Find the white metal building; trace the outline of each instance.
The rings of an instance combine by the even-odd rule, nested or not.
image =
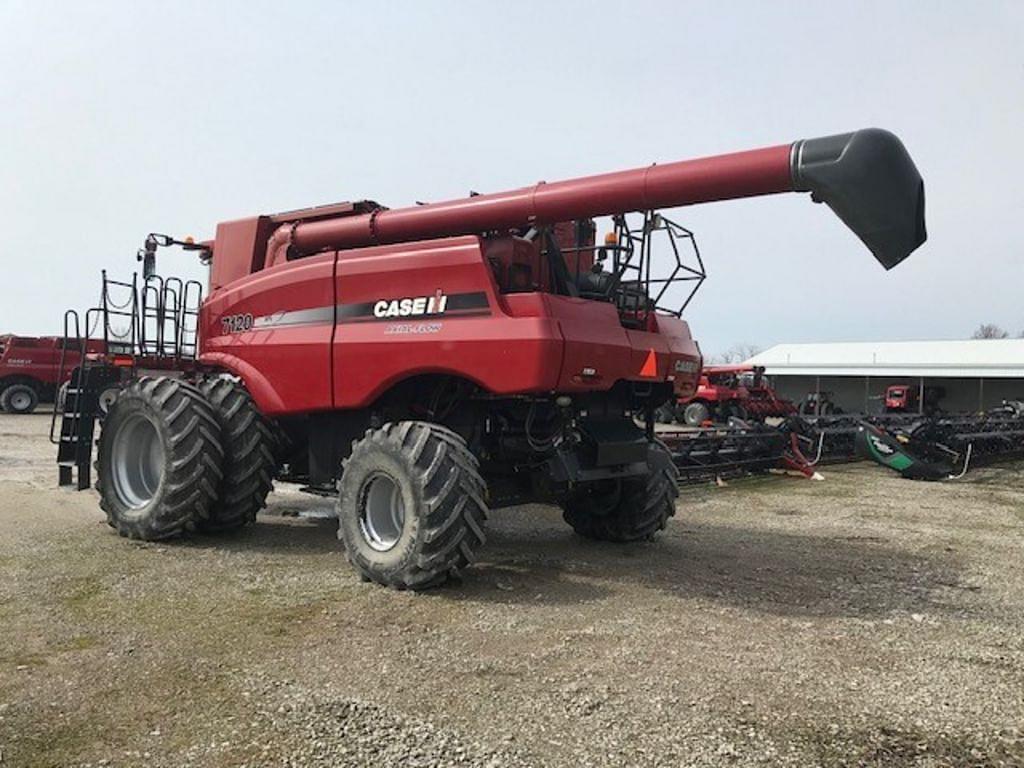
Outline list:
[[[749,359],[748,364],[764,366],[781,395],[798,402],[812,391],[830,391],[836,403],[846,411],[879,411],[886,388],[894,384],[944,387],[946,394],[940,405],[948,411],[968,411],[989,408],[1006,399],[1024,399],[1024,339],[996,340],[876,342],[790,344],[777,345]]]

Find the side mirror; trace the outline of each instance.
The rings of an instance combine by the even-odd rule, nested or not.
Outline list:
[[[137,258],[143,262],[143,276],[144,280],[148,279],[156,274],[156,251],[158,244],[158,240],[152,235],[148,235],[144,243],[144,247],[139,252]]]

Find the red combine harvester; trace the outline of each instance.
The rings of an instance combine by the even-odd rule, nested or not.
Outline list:
[[[656,408],[696,390],[702,358],[680,313],[704,271],[681,258],[693,237],[656,209],[793,191],[809,191],[852,228],[887,269],[897,264],[924,242],[923,183],[906,150],[892,133],[871,129],[842,135],[395,210],[365,200],[220,223],[213,240],[199,245],[151,236],[144,254],[145,291],[154,273],[156,247],[174,243],[198,250],[211,267],[209,293],[199,308],[198,354],[187,375],[143,377],[127,385],[110,410],[98,443],[98,489],[109,524],[126,537],[158,540],[195,529],[217,532],[253,521],[276,477],[338,496],[339,535],[352,565],[363,578],[399,588],[425,589],[471,563],[484,542],[487,508],[537,501],[560,504],[566,522],[585,538],[624,542],[650,538],[674,514],[678,480],[671,457],[654,435]],[[62,422],[59,458],[64,483],[77,468],[79,487],[87,485],[95,389],[112,376],[110,362],[89,359],[74,376],[76,407]],[[613,216],[615,233],[597,245],[593,217]],[[660,240],[674,256],[661,277],[651,248]]]
[[[55,398],[59,387],[69,379],[71,367],[78,365],[82,359],[78,340],[61,337],[28,337],[3,334],[0,338],[0,411],[16,414],[25,414],[33,412],[41,400],[51,400]],[[87,351],[91,353],[103,351],[102,341],[91,341]],[[66,362],[62,368],[62,359]]]
[[[677,419],[691,426],[699,426],[707,422],[727,422],[730,417],[763,422],[767,418],[784,418],[797,412],[796,406],[789,401],[779,397],[770,386],[762,366],[736,365],[704,366],[695,394],[689,399],[678,403],[675,413]]]

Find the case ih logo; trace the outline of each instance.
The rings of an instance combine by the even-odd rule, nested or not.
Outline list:
[[[373,315],[378,318],[387,318],[417,316],[434,315],[442,314],[446,311],[448,296],[439,289],[431,296],[423,296],[377,301],[373,306]]]

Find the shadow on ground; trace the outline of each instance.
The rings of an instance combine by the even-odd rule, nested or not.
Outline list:
[[[961,582],[954,554],[930,551],[927,556],[900,548],[880,536],[804,534],[707,522],[675,521],[655,541],[621,545],[587,541],[568,531],[555,510],[533,507],[492,512],[486,545],[478,561],[463,577],[429,594],[437,599],[489,603],[572,604],[602,599],[612,593],[613,582],[626,582],[673,598],[705,600],[779,615],[880,617],[896,612],[964,612],[963,592],[975,589]],[[194,536],[180,546],[232,552],[295,555],[337,555],[337,568],[347,569],[333,521],[263,515],[257,524],[230,536]]]

